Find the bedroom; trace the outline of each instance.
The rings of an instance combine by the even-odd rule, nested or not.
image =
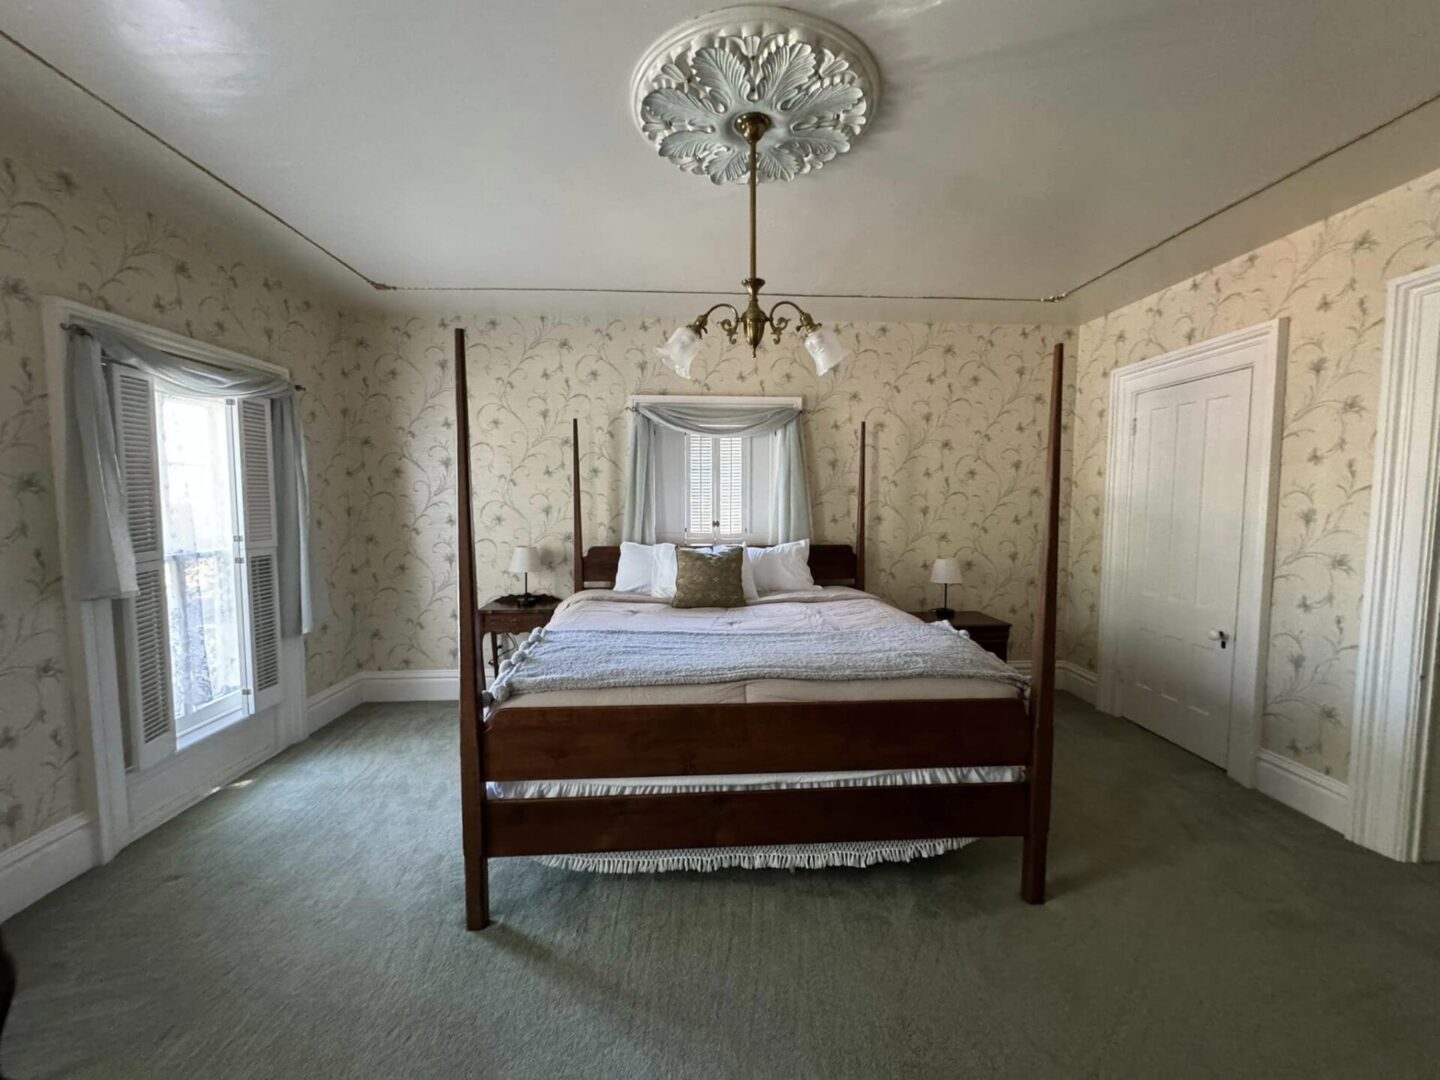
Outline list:
[[[5,1075],[940,1075],[1368,1074],[1427,1075],[1439,952],[1430,736],[1440,223],[1440,18],[1429,4],[914,3],[705,10],[676,4],[341,5],[91,0],[0,5],[0,320],[5,620],[0,629],[0,918],[19,984],[0,1042]],[[675,603],[684,576],[725,575],[727,606]],[[644,585],[619,582],[621,541],[655,544]],[[1157,602],[1145,583],[1179,561],[1192,593]],[[661,653],[700,672],[678,686],[657,675]],[[689,547],[749,547],[717,569]],[[1198,401],[1215,427],[1183,427]]]

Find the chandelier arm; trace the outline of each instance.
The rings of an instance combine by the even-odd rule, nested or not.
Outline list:
[[[788,306],[794,309],[800,318],[797,332],[808,334],[819,328],[819,324],[815,323],[810,314],[793,302],[788,300],[780,300],[770,309],[769,320],[773,323],[777,322],[776,312],[782,307]],[[778,319],[779,325],[775,337],[776,343],[779,344],[779,330],[783,330],[784,326],[788,325],[788,319]]]
[[[737,322],[740,317],[740,313],[734,305],[727,302],[719,302],[711,307],[690,324],[696,332],[703,335],[710,316],[716,311],[722,309],[729,309]]]

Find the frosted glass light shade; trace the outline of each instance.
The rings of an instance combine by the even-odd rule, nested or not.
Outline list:
[[[936,558],[932,564],[930,580],[934,583],[947,584],[963,584],[963,578],[958,560],[951,558]]]
[[[537,547],[526,546],[514,548],[509,568],[509,573],[526,574],[540,571],[542,567],[541,553]]]
[[[673,370],[683,378],[690,378],[690,369],[693,361],[699,350],[701,341],[700,335],[689,325],[676,328],[665,345],[656,349],[657,355]]]
[[[805,345],[814,360],[817,375],[821,377],[846,360],[851,353],[830,326],[821,326],[809,334],[805,339]]]

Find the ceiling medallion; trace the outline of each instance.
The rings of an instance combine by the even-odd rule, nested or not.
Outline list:
[[[716,184],[747,181],[750,146],[738,122],[742,116],[764,115],[770,123],[755,149],[758,179],[785,181],[819,168],[850,148],[876,109],[880,87],[879,69],[869,51],[853,34],[823,18],[777,6],[746,5],[718,10],[680,25],[661,37],[645,54],[632,77],[632,106],[635,123],[660,154],[687,172],[706,175]]]

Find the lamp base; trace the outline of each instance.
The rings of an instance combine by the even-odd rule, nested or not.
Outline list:
[[[540,596],[526,592],[516,598],[515,602],[517,607],[526,608],[536,606],[539,602]]]
[[[955,611],[947,607],[938,607],[934,612],[937,620],[948,620],[954,617]]]

